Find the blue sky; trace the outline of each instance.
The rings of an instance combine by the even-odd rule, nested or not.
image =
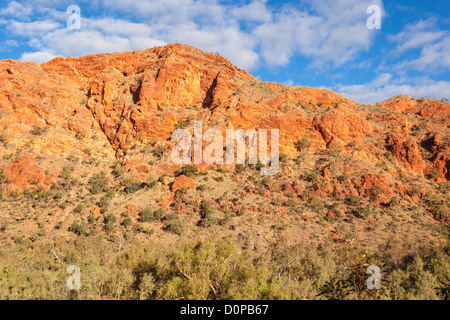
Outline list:
[[[287,1],[265,0],[208,1],[204,0],[168,0],[164,1],[146,0],[30,0],[18,1],[0,0],[0,59],[17,59],[25,61],[45,62],[57,56],[77,56],[96,53],[135,50],[178,42],[192,45],[206,51],[220,53],[236,65],[247,70],[259,79],[293,85],[328,88],[363,103],[374,103],[399,94],[406,94],[417,97],[450,98],[450,0],[402,0],[394,1],[370,0],[309,0]],[[381,29],[369,29],[366,22],[370,15],[366,9],[371,5],[377,5],[381,10]],[[67,24],[70,14],[66,10],[72,4],[81,8],[81,29],[68,29]]]

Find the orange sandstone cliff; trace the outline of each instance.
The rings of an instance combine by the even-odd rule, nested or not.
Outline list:
[[[170,151],[174,144],[170,140],[172,132],[179,127],[192,131],[194,121],[203,120],[203,128],[233,129],[280,129],[280,151],[299,166],[282,163],[280,184],[264,184],[258,193],[268,198],[278,192],[295,197],[297,202],[326,197],[371,197],[377,205],[388,204],[395,199],[420,203],[428,209],[432,204],[423,200],[426,194],[441,187],[448,196],[448,182],[450,178],[450,103],[434,99],[416,99],[406,96],[398,96],[374,105],[361,104],[329,90],[287,86],[259,81],[247,72],[234,66],[220,55],[204,52],[188,45],[174,44],[141,51],[93,55],[76,58],[57,58],[42,64],[9,60],[0,61],[0,188],[5,195],[34,190],[49,190],[57,184],[75,183],[81,179],[86,184],[92,174],[101,170],[111,170],[111,163],[117,163],[128,181],[159,180],[161,207],[174,202],[173,193],[184,188],[194,188],[196,183],[183,175],[174,181],[172,176],[181,166],[171,162]],[[73,182],[69,179],[63,163],[81,163],[86,169],[75,170]],[[448,221],[447,205],[438,204],[440,209],[432,212],[434,219]],[[252,193],[255,186],[245,186],[237,176],[233,181],[244,193]],[[302,179],[310,171],[317,174],[320,179],[313,176]],[[128,212],[135,215],[134,205],[127,205]],[[99,208],[94,206],[90,212],[100,213]],[[207,170],[209,166],[201,165],[199,170]],[[335,213],[329,211],[326,217],[334,217]],[[286,215],[284,209],[279,211],[280,216]]]
[[[303,139],[308,142],[308,150],[338,149],[369,161],[376,161],[388,150],[396,160],[398,168],[442,182],[450,179],[449,132],[450,103],[430,99],[414,99],[407,96],[399,96],[372,106],[364,106],[330,90],[285,86],[275,83],[261,82],[217,54],[207,53],[186,45],[174,44],[141,51],[92,55],[79,58],[57,58],[41,65],[10,60],[0,61],[0,123],[4,142],[24,148],[35,126],[45,127],[45,132],[30,143],[37,154],[59,155],[88,146],[123,161],[129,172],[137,171],[134,177],[144,179],[149,175],[157,175],[175,169],[167,157],[151,168],[147,159],[139,154],[138,150],[158,143],[169,145],[171,134],[176,128],[187,126],[195,120],[202,120],[205,127],[255,129],[280,129],[280,152],[290,155],[297,153],[296,142]],[[35,179],[44,184],[52,180],[34,165],[32,155],[2,163],[13,185],[22,188],[27,186],[26,178]]]

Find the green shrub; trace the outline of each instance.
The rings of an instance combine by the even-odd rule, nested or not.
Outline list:
[[[106,232],[110,232],[113,228],[114,224],[117,220],[117,218],[112,214],[108,214],[108,215],[104,217],[104,229]]]
[[[92,214],[90,214],[87,219],[88,219],[88,222],[89,224],[93,224],[96,220],[95,216]]]
[[[99,199],[98,206],[101,207],[103,212],[106,212],[108,209],[111,201],[113,197],[113,192],[107,192],[106,194]]]
[[[282,153],[280,154],[279,155],[279,162],[285,162],[288,158],[288,156],[286,154]]]
[[[87,148],[83,149],[83,153],[90,156],[91,154],[92,156],[92,152],[91,149],[86,147]]]
[[[204,201],[201,206],[202,214],[202,220],[200,224],[204,226],[205,227],[207,227],[218,224],[218,220],[217,218],[214,214],[214,210],[211,205],[208,201]]]
[[[246,168],[246,166],[242,164],[237,164],[235,167],[235,173],[240,174],[244,172],[245,172]]]
[[[167,221],[175,220],[179,219],[179,217],[176,213],[172,212],[170,213],[166,216],[165,216],[164,220]]]
[[[151,189],[152,188],[156,185],[157,181],[151,177],[150,176],[147,180],[147,187]]]
[[[84,224],[79,224],[78,222],[74,221],[71,226],[70,226],[68,230],[80,236],[84,236],[87,235],[86,229]]]
[[[75,135],[75,138],[79,140],[81,140],[85,137],[84,136],[80,131],[77,131]]]
[[[8,132],[2,131],[0,133],[0,143],[5,144],[8,142],[9,137],[7,133]]]
[[[132,221],[130,217],[127,217],[124,219],[123,220],[121,224],[125,227],[127,227],[131,226],[132,222]]]
[[[66,179],[70,178],[71,171],[72,173],[74,169],[75,168],[71,165],[67,166],[64,166],[61,172],[60,177],[64,179]]]
[[[201,209],[203,210],[205,215],[215,214],[214,213],[214,209],[212,207],[210,202],[205,200],[206,201],[203,201],[201,205]]]
[[[182,235],[184,231],[186,225],[182,219],[173,219],[165,222],[164,227],[163,227],[165,231],[171,232],[180,235]]]
[[[166,148],[162,146],[159,146],[155,147],[152,151],[152,153],[156,158],[161,159],[164,155],[166,151]]]
[[[231,221],[231,214],[229,211],[228,213],[226,212],[223,219],[222,219],[218,221],[219,225],[224,226],[228,225]]]
[[[352,205],[359,205],[361,201],[361,198],[358,196],[350,195],[347,197],[347,201]]]
[[[443,274],[443,278],[445,278],[445,280],[440,280],[440,286],[436,288],[436,289],[438,293],[442,298],[444,300],[450,300],[450,276],[444,275]]]
[[[113,169],[112,172],[112,173],[115,177],[119,177],[123,175],[124,174],[124,170],[122,166],[120,164],[116,164]]]
[[[60,207],[63,211],[64,210],[68,207],[69,203],[66,201],[64,202],[63,202],[59,205],[59,209]]]
[[[176,128],[178,129],[182,129],[187,128],[190,124],[192,120],[192,117],[188,117],[188,118],[177,123]]]
[[[0,183],[2,183],[6,181],[7,179],[5,175],[4,174],[4,169],[2,168],[0,168]]]
[[[218,218],[215,216],[211,215],[207,215],[203,220],[203,224],[205,227],[209,227],[217,224],[218,222]]]
[[[44,134],[47,130],[47,128],[42,126],[36,125],[33,126],[32,134],[35,135],[40,135]]]
[[[198,171],[198,168],[194,165],[187,165],[183,167],[176,171],[176,176],[184,175],[190,177],[194,176]]]
[[[148,207],[144,209],[139,213],[140,221],[141,222],[149,222],[155,219],[154,213],[150,207]]]
[[[145,186],[145,184],[139,181],[134,182],[130,183],[129,183],[125,189],[124,190],[126,194],[131,194],[136,192]]]
[[[305,172],[304,176],[307,181],[311,182],[315,180],[319,175],[318,173],[313,171],[310,171],[306,173]]]
[[[302,151],[310,146],[310,141],[308,139],[304,138],[302,139],[297,141],[294,145],[298,151]]]
[[[23,236],[18,236],[14,238],[14,242],[17,244],[21,244],[24,243],[24,239]]]
[[[158,208],[153,214],[155,219],[159,220],[165,215],[165,211],[161,208]]]
[[[393,207],[398,205],[399,203],[399,199],[398,201],[397,197],[393,197],[390,201],[390,206],[391,206]]]
[[[74,212],[79,213],[81,213],[83,211],[84,207],[84,206],[83,204],[79,204],[75,207]]]
[[[108,189],[109,180],[105,172],[101,171],[100,173],[93,174],[91,178],[89,179],[88,184],[91,186],[90,191],[92,194],[96,194],[102,192],[106,192]]]

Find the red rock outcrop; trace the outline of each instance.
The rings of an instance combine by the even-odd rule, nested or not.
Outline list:
[[[181,176],[176,177],[172,184],[171,188],[172,192],[176,193],[178,191],[183,189],[184,188],[190,189],[195,187],[195,183],[194,180],[184,175],[179,175]]]
[[[164,173],[171,173],[178,168],[170,160],[170,152],[156,160],[142,150],[159,144],[169,150],[175,144],[169,141],[175,128],[185,127],[192,131],[193,120],[203,120],[203,131],[213,127],[225,132],[226,128],[258,129],[280,129],[280,152],[290,155],[298,152],[296,144],[299,140],[307,140],[309,152],[332,150],[351,153],[354,157],[374,162],[379,161],[377,153],[383,153],[381,140],[403,168],[419,175],[424,175],[437,181],[448,181],[450,177],[450,149],[448,124],[450,120],[450,103],[432,99],[414,99],[407,96],[399,96],[373,106],[363,106],[329,90],[286,86],[257,80],[247,72],[236,67],[223,57],[181,44],[174,44],[140,51],[92,55],[76,58],[56,58],[42,65],[11,60],[0,61],[0,133],[5,137],[3,142],[22,148],[37,125],[48,129],[32,141],[32,146],[46,155],[63,154],[75,149],[82,150],[88,146],[108,154],[114,153],[117,160],[126,165],[130,177],[143,181],[149,176],[157,177]],[[5,172],[12,184],[25,189],[29,176],[19,176],[19,167],[13,167],[4,160],[0,165],[6,168]],[[43,179],[37,167],[25,171],[34,172],[33,179]],[[0,148],[0,156],[6,156],[11,151]]]

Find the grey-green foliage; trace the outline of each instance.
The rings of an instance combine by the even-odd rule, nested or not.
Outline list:
[[[429,248],[396,254],[388,249],[377,256],[349,246],[336,247],[331,242],[316,247],[308,243],[289,243],[281,240],[269,245],[249,246],[234,236],[222,236],[216,235],[200,240],[189,240],[177,237],[174,241],[168,242],[155,238],[143,244],[142,238],[124,240],[127,245],[119,247],[119,241],[106,241],[99,237],[81,237],[69,242],[62,239],[54,239],[58,260],[49,249],[49,241],[42,237],[17,241],[14,246],[0,246],[0,299],[257,299],[355,299],[361,298],[397,299],[448,299],[448,280],[450,276],[450,262],[448,248],[439,249]],[[352,268],[355,262],[361,262],[358,257],[375,258],[383,260],[383,290],[373,294],[364,289],[366,294],[358,296],[354,283],[355,273]],[[66,286],[66,267],[73,264],[80,266],[82,278],[81,290],[70,292]],[[106,215],[105,226],[112,226],[117,220],[111,215]],[[168,216],[165,222],[178,223],[182,218]],[[363,271],[360,282],[364,283],[366,275]]]

